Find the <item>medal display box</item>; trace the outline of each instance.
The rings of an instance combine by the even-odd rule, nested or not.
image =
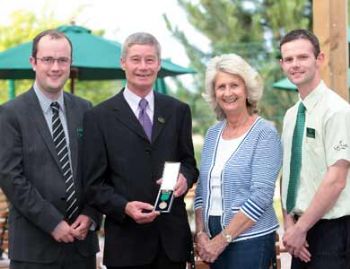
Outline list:
[[[174,189],[176,184],[180,169],[180,163],[178,162],[165,162],[163,172],[162,179],[162,183],[159,191],[154,205],[155,211],[158,211],[162,213],[169,213],[174,199]]]

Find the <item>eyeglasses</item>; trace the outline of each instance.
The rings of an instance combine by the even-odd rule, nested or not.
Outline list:
[[[44,57],[40,58],[36,57],[36,59],[41,61],[44,65],[51,66],[57,61],[57,64],[60,66],[66,67],[67,66],[71,63],[71,59],[67,57],[53,58],[55,57]]]

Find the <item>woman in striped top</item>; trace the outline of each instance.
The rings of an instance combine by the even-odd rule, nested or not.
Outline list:
[[[197,250],[201,258],[210,264],[210,268],[218,268],[267,269],[274,256],[274,248],[275,232],[278,227],[278,222],[273,207],[273,196],[277,177],[281,166],[282,156],[282,150],[279,136],[276,130],[272,125],[257,114],[257,104],[262,95],[263,84],[260,76],[248,63],[239,56],[234,54],[227,54],[213,58],[209,63],[206,72],[206,92],[208,99],[220,121],[208,130],[203,148],[200,171],[200,177],[196,191],[195,205]]]

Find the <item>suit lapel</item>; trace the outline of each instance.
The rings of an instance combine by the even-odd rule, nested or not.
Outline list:
[[[130,107],[126,101],[123,95],[123,91],[119,92],[114,98],[112,110],[114,111],[117,118],[120,122],[124,125],[143,139],[149,141],[141,125]]]
[[[116,113],[115,114],[119,121],[142,138],[149,142],[149,141],[141,125],[130,107],[126,101],[123,95],[123,90],[114,97],[116,99],[112,102],[113,106],[112,110],[113,109]],[[162,130],[171,116],[171,112],[165,99],[158,93],[154,92],[154,112],[152,132],[152,143],[154,143],[159,136]]]
[[[171,116],[171,110],[168,106],[165,100],[166,99],[163,99],[161,95],[155,92],[154,95],[154,116],[153,120],[152,139],[153,144],[159,136],[162,130],[169,120]]]
[[[55,161],[59,168],[60,164],[57,155],[56,151],[50,131],[45,118],[37,97],[33,89],[32,88],[29,92],[29,96],[28,100],[30,105],[32,108],[33,114],[32,119],[41,136],[43,137],[43,140],[47,146]]]

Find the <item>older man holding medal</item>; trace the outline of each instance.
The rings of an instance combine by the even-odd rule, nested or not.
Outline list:
[[[154,92],[152,88],[160,68],[160,45],[154,37],[147,33],[136,33],[128,37],[123,46],[121,65],[125,72],[127,83],[120,93],[96,107],[87,113],[84,120],[84,177],[86,181],[89,200],[89,204],[106,214],[105,233],[104,263],[108,269],[121,268],[152,268],[183,269],[191,257],[192,241],[184,200],[184,195],[197,179],[198,173],[194,156],[192,137],[191,115],[189,106],[173,98]],[[177,163],[177,170],[170,169],[171,180],[163,174],[168,172],[166,162]]]

